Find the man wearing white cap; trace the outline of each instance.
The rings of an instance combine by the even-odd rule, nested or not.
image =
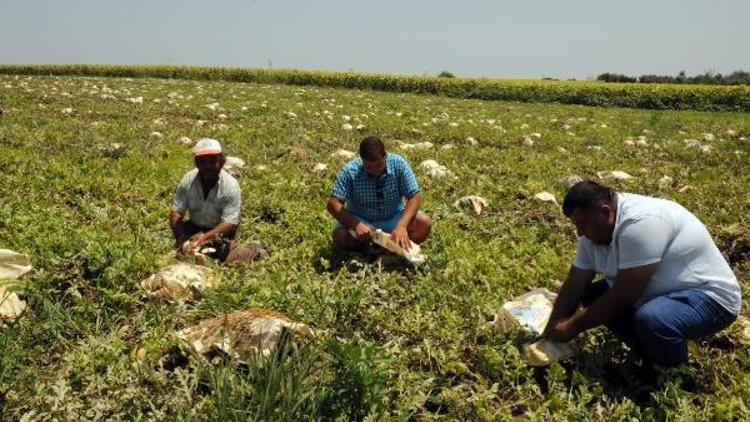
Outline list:
[[[244,245],[239,244],[239,234],[241,191],[237,180],[230,174],[222,169],[226,160],[219,141],[208,138],[198,140],[193,149],[194,161],[196,168],[185,174],[178,185],[170,216],[170,225],[176,241],[176,248],[181,251],[185,242],[190,239],[192,247],[211,247],[216,250],[208,255],[226,264],[261,259],[267,256],[267,251],[258,244]],[[190,220],[184,221],[185,213],[189,212]]]

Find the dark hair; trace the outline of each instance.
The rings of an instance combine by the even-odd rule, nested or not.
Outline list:
[[[566,217],[570,217],[573,213],[575,209],[590,210],[598,205],[611,201],[614,197],[614,190],[592,181],[581,181],[571,187],[565,197],[562,205],[563,211]]]
[[[371,136],[364,139],[360,144],[359,149],[359,153],[362,159],[366,161],[373,161],[385,157],[386,153],[384,144],[379,138],[374,136]]]

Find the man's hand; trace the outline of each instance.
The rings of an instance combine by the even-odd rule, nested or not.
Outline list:
[[[404,249],[408,251],[410,248],[411,243],[406,228],[401,226],[397,226],[392,232],[390,236],[392,240],[398,244]]]
[[[183,248],[184,243],[188,240],[185,236],[178,238],[175,242],[175,246],[174,246],[177,251],[181,251]]]
[[[194,246],[197,247],[203,246],[206,242],[210,241],[214,236],[208,233],[199,233],[195,235],[190,239],[192,241]]]
[[[547,326],[543,334],[543,337],[556,342],[566,343],[572,340],[578,333],[575,327],[574,321],[574,317],[569,318],[554,322],[550,322]]]
[[[358,240],[363,241],[370,241],[372,238],[372,231],[370,226],[360,221],[356,224],[355,229],[356,234]]]

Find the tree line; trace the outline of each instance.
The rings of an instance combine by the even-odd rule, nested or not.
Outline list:
[[[643,75],[637,77],[614,73],[603,73],[597,76],[597,80],[605,82],[634,83],[661,83],[684,84],[728,85],[750,85],[750,72],[744,71],[735,71],[726,75],[719,73],[707,72],[693,76],[687,76],[685,71],[681,71],[677,76],[663,75],[655,75],[651,74]]]

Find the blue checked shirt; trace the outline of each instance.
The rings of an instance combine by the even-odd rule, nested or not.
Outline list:
[[[416,178],[407,161],[400,155],[387,152],[385,172],[379,177],[374,177],[368,174],[361,157],[355,158],[347,163],[337,176],[331,195],[345,202],[349,212],[370,222],[388,220],[404,209],[404,198],[410,198],[420,191]]]

